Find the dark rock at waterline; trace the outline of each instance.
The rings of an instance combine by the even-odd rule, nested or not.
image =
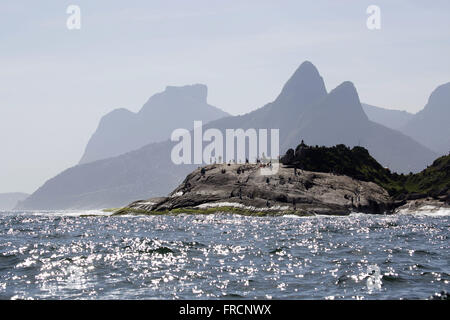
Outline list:
[[[407,200],[415,200],[427,198],[427,195],[422,193],[411,193],[406,196]]]
[[[446,204],[450,205],[450,190],[449,190],[444,200],[446,203]]]

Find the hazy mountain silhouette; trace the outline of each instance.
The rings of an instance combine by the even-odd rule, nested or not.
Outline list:
[[[204,127],[206,128],[217,128],[223,130],[230,128],[238,128],[247,129],[251,128],[260,129],[270,129],[272,128],[280,130],[280,153],[282,153],[292,146],[293,139],[297,145],[299,137],[291,137],[292,133],[297,129],[299,119],[306,116],[310,111],[311,106],[325,98],[327,94],[324,82],[317,69],[311,62],[306,61],[298,68],[284,86],[281,92],[275,100],[258,109],[246,114],[232,117],[224,118],[211,122]]]
[[[444,155],[450,153],[450,82],[440,86],[433,91],[425,107],[412,118],[401,130],[403,132],[438,153]]]
[[[393,171],[407,173],[411,171],[417,172],[423,169],[436,158],[437,154],[405,135],[369,120],[362,107],[355,86],[350,82],[345,82],[332,91],[327,95],[323,81],[315,67],[309,62],[305,62],[298,69],[284,87],[281,93],[275,101],[263,107],[245,115],[220,119],[212,122],[204,127],[209,128],[217,128],[223,130],[227,128],[280,128],[280,148],[282,153],[299,143],[302,139],[310,145],[323,145],[330,146],[338,144],[345,144],[349,146],[361,145],[369,149],[372,155],[381,163]],[[294,83],[299,85],[301,89],[295,89]]]
[[[48,181],[29,197],[18,205],[17,209],[90,209],[120,207],[138,198],[145,199],[150,195],[167,194],[190,172],[198,166],[192,165],[173,165],[170,156],[172,146],[169,142],[152,143],[140,149],[114,158],[110,158],[76,166],[68,169]]]
[[[29,194],[17,192],[13,193],[0,193],[0,210],[10,210],[14,208],[18,203],[18,202],[23,200],[27,198]]]
[[[117,109],[109,113],[102,118],[96,131],[90,139],[79,164],[117,156],[139,148],[149,143],[167,140],[173,130],[177,128],[192,129],[194,120],[202,120],[206,122],[228,116],[229,114],[207,103],[207,86],[199,84],[180,87],[168,86],[165,91],[154,95],[149,99],[138,113],[134,113],[126,109]]]
[[[422,170],[435,159],[437,155],[409,137],[397,131],[393,130],[369,120],[362,107],[356,90],[352,82],[344,82],[328,94],[326,98],[311,107],[311,112],[306,116],[298,120],[298,127],[291,135],[291,140],[287,143],[292,144],[301,137],[309,144],[330,146],[342,143],[351,146],[362,146],[368,149],[373,156],[382,164],[396,172],[416,172]]]
[[[272,102],[259,109],[244,115],[224,118],[210,122],[203,128],[232,129],[243,128],[267,129],[276,128],[280,129],[280,153],[283,154],[288,148],[297,146],[303,138],[308,145],[328,145],[345,144],[351,146],[360,145],[366,147],[377,160],[394,171],[405,172],[422,170],[435,159],[438,155],[401,133],[370,121],[363,110],[356,90],[351,82],[345,82],[327,94],[323,80],[314,66],[309,62],[305,62],[297,70],[283,88],[279,96]],[[22,204],[23,208],[42,208],[53,209],[111,207],[121,206],[138,199],[144,199],[154,196],[164,195],[179,184],[196,165],[175,165],[171,162],[170,153],[174,143],[169,141],[147,145],[140,149],[120,156],[78,166],[69,169],[47,182]]]
[[[383,125],[387,127],[395,130],[399,130],[407,124],[415,115],[406,111],[386,109],[367,104],[362,103],[363,110],[367,115],[370,120],[379,124]]]

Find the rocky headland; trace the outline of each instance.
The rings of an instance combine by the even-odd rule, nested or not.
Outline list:
[[[186,177],[182,184],[167,196],[136,201],[117,211],[113,215],[136,214],[166,214],[227,212],[248,215],[347,215],[353,212],[376,214],[390,214],[402,210],[432,207],[441,208],[450,208],[450,156],[441,157],[421,173],[407,175],[392,173],[377,162],[365,148],[359,147],[350,148],[342,145],[331,147],[308,146],[302,142],[295,150],[291,149],[276,163],[260,161],[256,164],[244,163],[212,164],[196,169]]]
[[[145,213],[159,214],[173,212],[171,213],[204,213],[220,211],[256,215],[275,215],[286,214],[309,215],[319,214],[338,215],[344,215],[354,212],[383,213],[392,210],[394,205],[387,191],[373,182],[360,181],[344,175],[306,171],[282,165],[273,165],[271,169],[260,164],[213,164],[196,170],[187,176],[183,183],[167,197],[137,201],[118,211],[114,214]],[[274,175],[267,175],[272,171]]]

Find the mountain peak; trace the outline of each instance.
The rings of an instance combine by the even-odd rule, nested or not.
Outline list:
[[[311,62],[305,60],[297,69],[284,86],[280,94],[276,100],[280,102],[292,102],[305,105],[310,104],[327,95],[327,93],[324,82],[317,69]]]
[[[450,82],[448,82],[437,87],[431,94],[426,107],[430,107],[434,109],[445,109],[450,111],[449,103],[450,99]]]
[[[142,147],[148,144],[163,141],[169,139],[173,130],[180,128],[191,129],[195,120],[200,120],[206,123],[230,115],[225,112],[207,103],[207,86],[200,84],[180,86],[168,86],[165,91],[153,95],[137,114],[125,109],[117,109],[102,117],[97,129],[90,139],[80,162],[85,163],[117,156]]]
[[[402,128],[402,132],[416,140],[420,143],[430,148],[437,153],[442,155],[448,153],[450,146],[450,126],[448,126],[450,115],[450,81],[437,87],[431,94],[425,107],[413,116],[413,118]]]
[[[208,89],[206,85],[202,84],[192,84],[194,85],[176,86],[167,86],[165,90],[150,97],[139,112],[140,113],[152,113],[156,110],[169,107],[176,110],[185,109],[189,106],[201,104],[202,105],[207,105],[207,99]]]
[[[150,102],[165,101],[176,99],[186,99],[193,100],[206,103],[207,96],[208,90],[207,86],[203,84],[191,84],[193,85],[175,86],[166,86],[165,90],[161,92],[157,93],[153,95],[148,99],[147,104]]]
[[[206,103],[207,98],[208,90],[207,86],[203,84],[192,84],[194,85],[176,86],[167,86],[164,92],[165,93],[167,94],[180,96],[185,97],[190,97],[194,99],[195,100],[201,101]]]
[[[359,97],[356,89],[353,83],[349,81],[345,81],[338,86],[330,92],[327,98],[328,102],[328,107],[335,109],[338,114],[342,115],[350,119],[367,121],[368,118],[363,109],[361,105]]]
[[[348,97],[352,97],[353,99],[357,99],[359,103],[359,97],[356,89],[354,85],[351,81],[345,81],[339,85],[334,89],[330,92],[330,95],[345,95]]]
[[[320,75],[319,74],[318,70],[313,63],[307,60],[306,60],[299,66],[295,73],[312,73],[310,74],[315,73],[316,75]]]

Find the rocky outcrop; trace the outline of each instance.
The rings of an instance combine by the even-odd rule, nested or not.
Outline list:
[[[418,199],[410,200],[406,201],[403,205],[395,209],[395,213],[407,213],[411,214],[424,213],[430,213],[439,214],[439,212],[445,213],[450,211],[450,197],[447,196],[447,198],[437,199],[430,197],[426,197]]]
[[[353,179],[347,176],[299,170],[282,165],[276,170],[277,163],[271,169],[267,167],[263,168],[260,164],[214,164],[197,169],[188,175],[182,184],[175,189],[168,197],[137,201],[118,211],[114,214],[151,214],[191,212],[195,213],[224,211],[244,214],[267,215],[291,214],[304,215],[324,214],[329,215],[346,215],[352,212],[363,212],[377,214],[390,213],[395,206],[385,189],[372,182],[366,182]]]

